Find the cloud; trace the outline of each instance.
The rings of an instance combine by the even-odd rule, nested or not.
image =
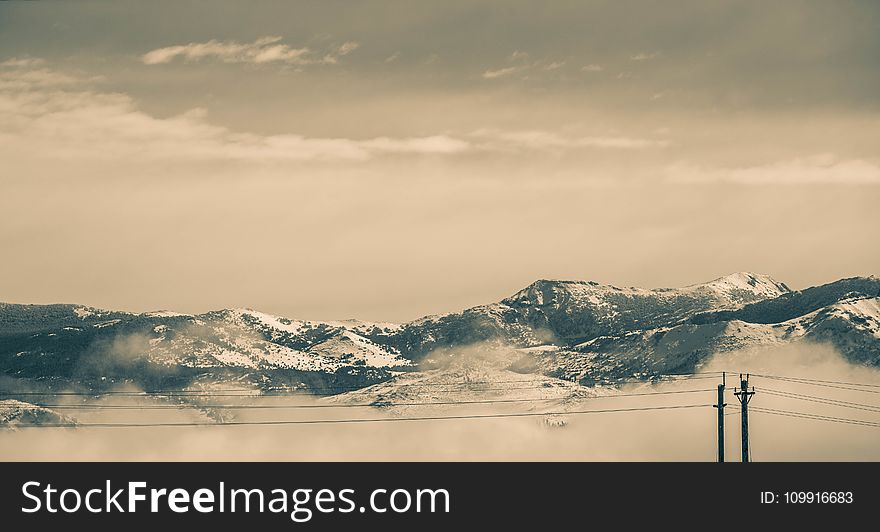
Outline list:
[[[412,137],[379,137],[363,139],[309,137],[292,133],[268,135],[235,131],[209,122],[205,109],[195,109],[167,118],[155,117],[139,109],[136,102],[127,94],[98,92],[89,88],[85,80],[43,69],[22,71],[0,71],[0,151],[13,155],[30,154],[38,158],[110,160],[245,161],[265,163],[299,161],[361,161],[385,154],[442,155],[458,153],[470,149],[468,141],[444,135]]]
[[[334,64],[338,62],[338,58],[349,54],[359,47],[359,43],[352,41],[346,42],[332,50],[322,54],[316,52],[307,47],[297,48],[281,43],[282,36],[266,36],[249,43],[242,43],[235,41],[222,41],[212,40],[201,43],[192,43],[159,48],[146,53],[141,58],[146,65],[166,64],[180,58],[186,61],[197,61],[205,59],[213,59],[226,63],[244,63],[255,64],[278,63],[297,65],[324,64]]]
[[[491,69],[484,71],[482,75],[483,79],[495,79],[511,75],[518,72],[526,70],[534,66],[528,62],[529,58],[529,54],[521,51],[514,51],[507,58],[508,63],[512,63],[512,65],[495,69]]]
[[[588,388],[565,392],[559,386],[530,390],[519,389],[464,392],[434,391],[423,403],[466,397],[470,400],[544,399],[543,411],[575,411],[705,404],[702,408],[657,411],[494,419],[396,422],[383,424],[378,431],[372,423],[352,424],[253,425],[246,427],[200,427],[130,431],[87,428],[59,431],[49,439],[39,430],[0,431],[0,443],[8,460],[135,460],[283,460],[295,455],[300,460],[640,460],[714,460],[715,454],[715,379],[697,381],[685,379],[666,382],[632,384],[587,398]],[[871,417],[839,403],[865,403],[865,390],[820,388],[794,381],[768,378],[773,375],[880,385],[880,371],[849,363],[829,346],[804,343],[796,345],[716,354],[701,371],[727,371],[728,417],[725,435],[730,461],[738,453],[740,435],[737,402],[731,393],[740,372],[751,372],[750,384],[756,389],[750,414],[753,458],[759,461],[829,461],[879,460],[875,429],[767,413],[780,410],[867,420]],[[523,404],[400,406],[385,408],[328,408],[332,405],[368,403],[376,396],[367,389],[325,400],[293,395],[223,401],[241,406],[268,405],[285,408],[285,421],[302,421],[415,417],[429,412],[436,417],[501,415],[525,412]],[[208,423],[207,412],[218,418],[253,423],[278,421],[280,411],[272,408],[198,409],[200,402],[190,397],[172,409],[155,399],[117,395],[110,404],[154,408],[138,410],[138,423]],[[509,354],[500,350],[471,353],[442,370],[427,371],[419,376],[429,382],[439,383],[470,376],[478,381],[524,380],[528,376],[486,368],[505,367]],[[106,399],[89,399],[75,415],[82,424],[131,422],[131,412],[95,407],[108,404]],[[112,346],[137,355],[139,342]],[[815,402],[816,398],[834,399],[838,404]],[[663,398],[629,395],[663,393]],[[136,388],[124,387],[113,391],[137,392]],[[535,382],[551,381],[535,376]],[[542,412],[537,405],[529,412]]]
[[[556,153],[584,149],[634,150],[666,147],[669,141],[625,136],[572,135],[540,130],[506,130],[485,128],[461,134],[440,133],[418,136],[377,136],[368,138],[312,137],[292,132],[265,134],[234,130],[212,122],[205,109],[197,108],[169,117],[157,117],[141,109],[130,95],[96,90],[90,80],[44,68],[26,69],[14,67],[0,70],[0,155],[32,157],[36,160],[213,162],[234,161],[261,164],[300,162],[365,161],[382,156],[450,156],[470,152],[492,152],[504,154],[535,151]]]
[[[522,51],[514,51],[508,56],[507,60],[508,66],[485,70],[482,74],[482,78],[487,80],[500,78],[509,76],[520,72],[537,69],[548,71],[558,70],[567,64],[565,60],[551,61],[530,61],[530,54]]]
[[[585,148],[602,149],[637,149],[662,148],[668,146],[668,141],[652,139],[617,136],[568,136],[541,130],[507,131],[493,129],[481,129],[472,133],[473,137],[483,140],[482,148],[506,151],[520,149],[545,150],[561,150]]]
[[[347,55],[360,47],[359,43],[352,41],[344,43],[338,47],[337,51],[338,55],[342,56]]]
[[[32,67],[39,66],[44,64],[44,60],[37,58],[26,56],[24,57],[14,57],[0,63],[0,67]]]
[[[603,66],[596,64],[589,64],[582,67],[581,68],[582,71],[587,72],[599,72],[603,70]]]
[[[359,48],[360,44],[353,41],[349,41],[336,48],[335,53],[329,53],[324,55],[321,62],[328,64],[338,64],[338,58],[349,54]]]
[[[79,78],[44,68],[34,69],[23,69],[15,67],[11,70],[6,70],[0,69],[0,90],[7,90],[18,91],[22,90],[75,85],[81,82]]]
[[[362,146],[368,149],[389,153],[420,153],[451,154],[466,151],[471,146],[465,141],[444,135],[434,135],[434,136],[410,138],[398,138],[380,137],[360,142]]]
[[[647,61],[655,58],[659,56],[659,53],[655,52],[648,53],[643,52],[630,56],[630,60],[639,62],[643,61]]]
[[[680,162],[667,168],[667,176],[670,181],[688,184],[710,184],[722,182],[750,185],[799,185],[822,184],[871,185],[880,184],[880,167],[876,163],[860,159],[840,159],[832,154],[820,154],[811,156],[756,166],[732,168],[712,168]]]
[[[485,79],[493,79],[503,77],[517,72],[523,70],[524,67],[520,66],[516,66],[514,67],[509,67],[493,70],[488,70],[482,73],[482,77]]]

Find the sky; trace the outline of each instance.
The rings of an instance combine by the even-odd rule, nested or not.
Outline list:
[[[880,5],[874,2],[626,2],[344,2],[104,1],[0,2],[0,301],[23,303],[67,302],[130,311],[166,309],[191,312],[241,306],[298,318],[402,321],[498,300],[541,278],[585,279],[621,286],[666,287],[697,283],[738,271],[763,272],[795,288],[880,272],[880,100]]]

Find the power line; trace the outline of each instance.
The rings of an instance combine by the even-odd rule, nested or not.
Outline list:
[[[762,375],[758,377],[776,380],[782,382],[787,382],[795,384],[799,384],[844,390],[862,392],[867,393],[880,394],[880,389],[869,389],[854,387],[855,386],[872,386],[864,384],[852,385],[840,385],[808,380],[803,380],[795,378]]]
[[[306,391],[293,391],[293,393],[262,393],[258,390],[229,389],[223,390],[153,390],[136,392],[132,391],[56,392],[22,392],[0,391],[0,396],[85,396],[92,397],[109,395],[138,397],[142,396],[157,395],[180,397],[200,396],[223,397],[279,397],[299,395],[307,396],[328,395],[314,392],[319,390],[330,391],[359,391],[371,386],[386,384],[398,384],[393,381],[383,381],[372,385],[343,387],[313,387]],[[478,391],[495,391],[527,389],[537,389],[567,386],[589,388],[576,382],[559,379],[552,381],[545,381],[535,385],[535,379],[521,379],[504,381],[476,381],[445,383],[427,383],[399,384],[400,388],[442,388],[483,385],[522,383],[531,383],[533,386],[483,388]],[[662,374],[654,377],[675,377],[683,380],[716,379],[715,375],[695,374]],[[614,381],[607,386],[629,383],[645,384],[651,381],[638,379]],[[237,392],[228,394],[224,392]]]
[[[796,393],[761,388],[762,391],[770,395],[824,404],[873,412],[880,412],[880,405],[875,405],[845,401],[835,399]]]
[[[128,397],[224,397],[237,397],[257,399],[262,398],[271,398],[305,396],[328,397],[336,394],[303,392],[283,393],[259,393],[255,390],[251,391],[242,390],[243,393],[222,393],[204,392],[192,393],[171,391],[167,392],[150,391],[146,392],[56,392],[42,393],[38,392],[26,393],[0,393],[0,395],[19,396],[73,396],[94,397],[105,396]],[[469,386],[469,382],[458,384],[448,384],[433,386],[402,385],[401,388],[428,388],[441,391],[461,392],[472,391],[496,391],[565,388],[577,389],[581,385],[563,386],[548,386],[544,385],[524,386],[486,387],[477,390],[459,389],[449,389],[456,386]],[[367,387],[353,388],[344,391],[361,391]],[[535,382],[533,381],[517,381],[521,382]]]
[[[802,381],[809,382],[827,384],[835,384],[853,386],[858,386],[880,388],[880,384],[866,383],[857,383],[841,381],[812,379],[799,377],[771,375],[753,374],[751,375],[754,376],[774,379]]]
[[[456,420],[547,416],[581,415],[585,414],[614,413],[698,408],[713,406],[709,404],[692,404],[649,407],[609,409],[570,411],[532,412],[460,415],[452,416],[425,416],[417,417],[385,418],[302,420],[248,421],[235,421],[210,423],[204,422],[158,423],[60,423],[33,425],[17,425],[16,428],[128,428],[151,427],[192,427],[201,426],[208,427],[231,426],[260,425],[284,425],[329,424],[418,421]]]
[[[880,428],[880,422],[875,422],[831,416],[827,416],[809,413],[764,408],[762,407],[754,407],[754,410],[763,413],[790,417],[816,420],[871,427]]]
[[[112,410],[175,410],[193,408],[211,408],[235,410],[258,409],[302,409],[384,407],[408,406],[450,405],[544,402],[558,400],[571,400],[586,401],[616,398],[681,394],[710,392],[714,389],[700,389],[698,390],[683,390],[603,395],[584,397],[562,397],[479,400],[421,402],[386,402],[379,400],[372,403],[362,404],[353,403],[349,404],[269,405],[240,405],[187,403],[167,405],[113,405],[91,404],[73,405],[37,404],[36,406],[55,409]]]
[[[79,396],[100,396],[104,395],[135,396],[154,395],[193,396],[206,395],[210,396],[247,397],[255,397],[260,396],[267,397],[297,395],[318,395],[320,394],[307,393],[320,390],[331,391],[352,391],[361,390],[370,386],[396,383],[391,380],[360,386],[333,386],[311,387],[304,391],[297,389],[288,391],[284,390],[269,390],[269,393],[261,393],[261,390],[236,388],[226,389],[205,389],[199,390],[165,389],[138,391],[113,391],[75,392],[71,391],[55,392],[0,392],[0,395],[11,395],[60,396],[64,395]],[[420,388],[463,386],[491,384],[528,383],[535,384],[535,379],[519,379],[517,380],[482,381],[468,381],[445,383],[424,383],[402,384],[401,386]],[[571,381],[559,380],[560,383],[579,385]]]

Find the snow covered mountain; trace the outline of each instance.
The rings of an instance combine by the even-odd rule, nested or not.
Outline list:
[[[0,354],[3,373],[20,383],[26,380],[50,388],[75,384],[88,390],[97,390],[128,383],[144,388],[163,389],[228,382],[260,388],[356,387],[387,379],[392,372],[411,367],[413,363],[391,346],[380,345],[363,335],[367,331],[391,332],[391,325],[356,322],[317,322],[288,319],[246,309],[231,309],[196,315],[181,314],[164,311],[139,314],[107,311],[76,305],[6,305],[0,306]]]
[[[880,366],[880,279],[870,277],[848,279],[796,292],[787,292],[777,297],[745,305],[737,309],[698,313],[688,319],[645,329],[635,328],[597,337],[565,349],[528,352],[519,365],[550,375],[589,383],[629,376],[649,377],[656,374],[693,371],[714,354],[744,349],[806,341],[829,343],[854,363]]]
[[[456,373],[429,373],[465,356],[487,362],[499,375],[513,372],[536,380],[557,379],[588,385],[635,377],[649,380],[659,374],[693,371],[716,352],[801,341],[829,342],[856,363],[880,366],[880,280],[875,277],[846,279],[796,292],[765,275],[738,273],[709,282],[680,288],[648,289],[609,286],[590,281],[540,280],[496,303],[399,325],[356,321],[325,322],[288,319],[247,309],[229,309],[193,315],[163,311],[138,314],[104,310],[78,305],[0,305],[0,389],[13,399],[16,391],[70,388],[92,392],[125,385],[143,389],[194,389],[232,385],[259,393],[300,390],[331,394],[363,389],[377,401],[386,396],[382,382],[403,384],[428,378],[453,378]]]
[[[49,424],[75,424],[75,419],[62,415],[53,410],[22,401],[5,399],[0,399],[0,426],[10,428],[14,428],[18,426],[25,426]]]
[[[677,324],[698,313],[710,311],[735,310],[746,304],[777,297],[791,292],[786,286],[766,276],[746,273],[738,273],[709,282],[677,289],[661,289],[621,288],[588,281],[560,281],[540,280],[500,302],[446,315],[429,317],[404,325],[392,335],[376,335],[411,358],[418,359],[440,348],[477,342],[495,341],[520,347],[532,347],[544,345],[571,346],[602,336]]]

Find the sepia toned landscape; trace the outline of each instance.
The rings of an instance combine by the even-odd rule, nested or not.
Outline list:
[[[778,461],[880,461],[880,245],[880,134],[879,7],[869,2],[473,2],[455,1],[412,6],[395,2],[264,2],[258,6],[227,2],[2,2],[0,14],[0,460],[468,460],[714,461]]]

